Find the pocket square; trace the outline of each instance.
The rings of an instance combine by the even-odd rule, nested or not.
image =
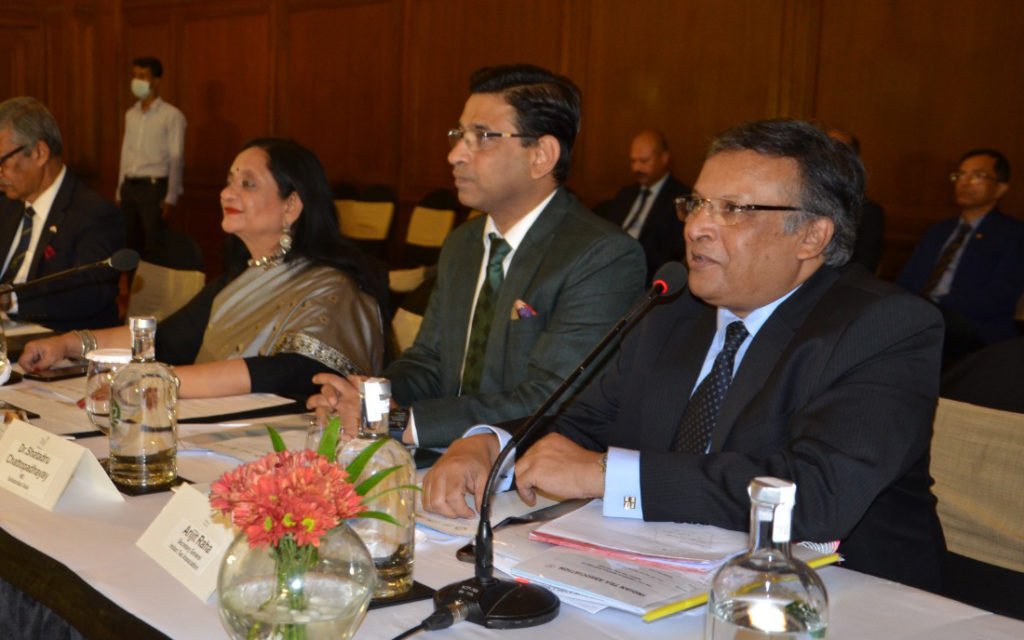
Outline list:
[[[510,318],[514,320],[533,317],[537,315],[536,311],[531,306],[525,302],[517,299],[514,303],[511,311]]]

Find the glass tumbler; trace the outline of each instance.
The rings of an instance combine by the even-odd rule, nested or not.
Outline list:
[[[105,435],[109,434],[110,428],[109,414],[110,410],[110,386],[116,370],[131,361],[131,350],[124,348],[109,348],[94,350],[85,355],[88,362],[85,398],[85,410],[92,424]]]

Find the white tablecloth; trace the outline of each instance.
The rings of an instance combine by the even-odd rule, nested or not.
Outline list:
[[[124,503],[104,506],[59,505],[56,513],[49,512],[0,489],[0,528],[65,565],[112,601],[173,638],[189,639],[226,637],[219,623],[215,602],[203,602],[169,576],[135,546],[135,542],[170,497],[168,493],[128,498]],[[884,638],[915,640],[1024,639],[1024,622],[996,616],[958,602],[837,567],[827,567],[820,572],[829,590],[831,623],[827,637],[836,640],[858,640]],[[529,630],[491,631],[466,622],[446,631],[421,634],[425,638],[473,638],[496,637],[540,639],[555,638],[619,639],[639,635],[646,640],[702,638],[704,607],[648,624],[632,615],[608,609],[595,615],[564,605],[558,618],[545,626]],[[415,579],[434,588],[471,576],[473,567],[455,560],[455,551],[464,541],[433,542],[420,535],[417,543]],[[415,625],[433,610],[430,601],[424,601],[371,611],[355,637],[369,639],[390,638]],[[102,456],[107,452],[103,438],[90,438],[79,441]],[[183,461],[182,475],[201,473],[186,457]]]

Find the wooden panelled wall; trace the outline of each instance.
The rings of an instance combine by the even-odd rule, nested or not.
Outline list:
[[[947,177],[961,151],[982,145],[1001,148],[1024,175],[1024,133],[1019,116],[1024,100],[1024,1],[992,0],[976,5],[957,0],[43,0],[30,2],[0,0],[0,95],[34,94],[50,104],[66,135],[69,165],[107,194],[113,193],[132,56],[157,55],[165,61],[164,96],[188,116],[185,192],[174,223],[201,238],[211,266],[216,264],[220,238],[217,194],[234,154],[245,139],[268,134],[294,137],[316,150],[332,180],[395,186],[405,209],[430,190],[451,185],[444,132],[458,120],[470,70],[488,64],[523,60],[569,74],[584,90],[584,117],[569,184],[589,205],[609,197],[630,179],[625,158],[631,135],[644,126],[664,129],[671,142],[678,176],[693,183],[708,136],[743,119],[783,116],[813,117],[857,132],[870,177],[869,194],[888,211],[887,246],[882,275],[893,276],[927,224],[955,213]],[[1024,215],[1023,186],[1011,190],[1004,208]]]

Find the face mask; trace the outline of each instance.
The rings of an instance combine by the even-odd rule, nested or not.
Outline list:
[[[136,78],[131,80],[131,93],[137,98],[141,100],[145,99],[150,94],[150,84],[148,81]]]

